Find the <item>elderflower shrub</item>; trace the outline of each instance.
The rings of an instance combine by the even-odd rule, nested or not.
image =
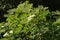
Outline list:
[[[0,37],[1,39],[0,40],[58,40],[60,39],[59,36],[60,34],[59,29],[60,31],[60,26],[59,25],[55,25],[55,23],[51,21],[48,21],[46,18],[47,15],[52,13],[48,11],[50,10],[46,9],[48,8],[46,7],[41,6],[41,5],[36,8],[33,8],[31,3],[30,5],[28,1],[27,1],[23,3],[18,5],[17,8],[12,9],[8,10],[8,12],[9,14],[3,16],[7,17],[6,22],[7,23],[4,23],[0,24],[1,27],[0,28],[1,32],[0,30],[0,34],[1,36]],[[1,35],[2,34],[3,32],[3,35]],[[56,21],[55,20],[55,22],[56,22]]]

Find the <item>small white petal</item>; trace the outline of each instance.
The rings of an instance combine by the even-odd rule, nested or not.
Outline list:
[[[36,35],[33,35],[33,37],[34,39]]]
[[[13,33],[12,29],[9,33]]]
[[[34,14],[30,16],[32,17],[36,16],[34,15]]]
[[[48,7],[43,8],[46,9],[48,9]]]
[[[4,27],[6,26],[2,26],[0,27]]]
[[[32,18],[30,17],[28,17],[29,22]]]
[[[59,27],[58,25],[57,27]]]
[[[6,32],[3,36],[3,37],[8,36],[10,35],[7,33]]]

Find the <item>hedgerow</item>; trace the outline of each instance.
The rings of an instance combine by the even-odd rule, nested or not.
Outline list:
[[[57,18],[54,21],[51,21],[53,19],[47,20],[47,18],[48,16],[47,15],[50,15],[50,14],[53,15],[53,14],[58,14],[59,13],[59,11],[56,12],[51,12],[48,10],[48,7],[44,7],[41,5],[36,8],[34,8],[32,7],[33,4],[29,4],[29,2],[27,1],[23,3],[18,5],[17,8],[11,9],[7,11],[10,14],[4,15],[5,17],[7,17],[6,22],[5,23],[0,23],[0,40],[59,40],[60,38],[59,37],[60,37],[60,32],[59,31],[60,30],[60,23],[59,22],[60,22],[60,18]],[[52,14],[51,14],[52,13]],[[58,20],[57,20],[58,19]]]

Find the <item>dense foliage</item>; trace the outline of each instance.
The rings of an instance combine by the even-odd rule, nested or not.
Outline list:
[[[19,3],[20,5],[20,1],[21,3],[25,1],[26,0],[0,0],[0,22],[5,22],[6,18],[2,15],[7,14],[7,10],[14,8],[16,8]]]
[[[0,0],[0,22],[5,22],[6,20],[6,18],[2,15],[7,14],[7,10],[14,8],[16,8],[18,4],[25,2],[26,0]],[[36,7],[39,5],[43,5],[44,7],[48,7],[49,10],[52,11],[60,10],[60,5],[59,7],[60,1],[60,0],[28,0],[30,2],[28,3],[33,3],[33,6]]]
[[[17,8],[11,9],[6,12],[10,13],[3,16],[7,17],[6,22],[0,23],[0,40],[60,40],[60,31],[59,33],[60,29],[60,22],[59,24],[60,20],[59,15],[58,17],[54,14],[60,14],[60,12],[58,11],[54,12],[50,12],[48,9],[48,7],[45,7],[41,6],[41,5],[36,8],[33,8],[32,5],[34,4],[29,4],[29,2],[27,1],[23,3],[18,5]],[[53,18],[52,19],[52,17],[53,17]],[[49,20],[49,18],[50,18],[50,19]]]

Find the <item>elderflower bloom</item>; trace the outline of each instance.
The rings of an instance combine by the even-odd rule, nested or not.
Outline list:
[[[34,14],[32,16],[31,14],[28,18],[29,22],[35,15]]]

